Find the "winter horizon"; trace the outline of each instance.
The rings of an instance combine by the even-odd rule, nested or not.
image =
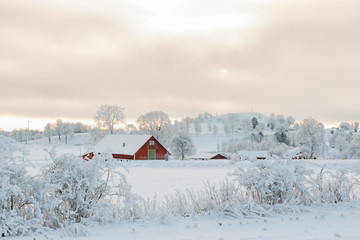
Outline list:
[[[60,118],[62,117],[52,118],[42,118],[44,119],[28,117],[30,118],[22,117],[6,116],[2,116],[0,119],[0,130],[7,131],[12,131],[16,129],[27,129],[28,126],[32,130],[38,130],[42,131],[47,123],[55,123],[57,119],[61,119],[65,122],[80,122],[89,125],[95,126],[94,118],[82,119]],[[325,128],[333,128],[339,127],[340,123],[344,122],[348,122],[350,121],[328,122],[323,122],[318,119],[313,118],[314,119],[324,124]],[[185,116],[177,118],[169,117],[172,122],[176,121],[180,121],[186,117],[197,118],[197,114],[192,116]],[[136,125],[136,118],[130,119],[126,118],[126,122],[132,124]],[[301,119],[294,119],[299,123],[307,118],[311,118],[313,117],[305,117]],[[230,113],[218,114],[214,113],[213,116],[225,115]],[[289,116],[291,115],[281,114],[280,115]],[[269,115],[264,114],[268,117]]]

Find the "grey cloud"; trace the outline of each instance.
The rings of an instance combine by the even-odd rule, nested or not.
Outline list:
[[[265,6],[258,2],[247,4],[230,1],[216,9],[217,1],[210,1],[204,10],[205,14],[226,13],[251,13],[258,21],[252,28],[227,30],[211,33],[148,33],[141,29],[142,11],[133,7],[101,8],[86,8],[65,4],[37,1],[34,7],[21,8],[20,2],[4,1],[0,9],[0,33],[4,37],[0,38],[0,114],[31,115],[45,117],[92,118],[98,105],[105,103],[123,105],[128,119],[134,119],[146,112],[159,109],[165,111],[172,117],[182,117],[204,111],[216,112],[247,111],[252,107],[257,111],[269,114],[273,112],[293,115],[299,120],[308,116],[324,121],[354,121],[360,119],[356,104],[360,102],[356,89],[360,88],[358,66],[360,59],[360,20],[355,8],[360,6],[357,1],[330,3],[326,1],[311,2],[307,1],[294,5],[280,1],[273,1]],[[181,14],[189,10],[191,16],[203,14],[200,9],[204,1],[196,1],[191,9],[185,8]],[[218,74],[222,68],[228,71],[225,77]]]

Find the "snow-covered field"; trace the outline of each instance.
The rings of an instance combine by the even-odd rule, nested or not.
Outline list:
[[[218,239],[272,239],[276,240],[295,239],[360,239],[360,203],[347,203],[304,208],[300,211],[271,217],[246,217],[237,218],[211,215],[190,217],[170,217],[165,219],[153,221],[149,219],[110,225],[89,227],[85,239],[89,240],[102,239]],[[207,182],[215,184],[226,179],[228,173],[239,167],[246,166],[245,162],[232,163],[228,160],[204,161],[183,161],[175,160],[171,161],[137,161],[123,162],[128,169],[127,180],[132,186],[132,192],[146,198],[152,198],[155,194],[160,202],[167,194],[173,194],[177,189],[182,191],[187,188],[200,189]],[[23,145],[29,152],[27,167],[30,173],[34,175],[38,173],[40,169],[51,161],[44,148],[51,149],[44,139],[40,141]],[[329,169],[350,168],[360,169],[360,160],[322,160],[306,161],[302,160],[307,167],[318,171],[323,164]],[[44,235],[33,237],[15,237],[11,239],[74,239],[70,237],[62,230],[49,232]],[[71,152],[79,156],[80,146],[75,143],[71,145],[58,144],[57,150],[59,154]]]
[[[315,209],[309,209],[309,212],[290,214],[267,218],[247,219],[223,218],[212,216],[204,216],[188,218],[167,219],[167,221],[162,223],[146,221],[97,226],[87,229],[87,236],[80,239],[92,240],[113,239],[124,239],[128,240],[132,239],[145,240],[195,240],[199,239],[210,240],[252,240],[256,239],[277,240],[329,240],[336,239],[356,240],[360,239],[359,221],[360,217],[360,205],[346,204],[338,206],[328,206]],[[78,237],[69,237],[62,231],[54,231],[46,234],[46,236],[26,237],[16,237],[11,239],[25,240],[58,239],[79,239]]]

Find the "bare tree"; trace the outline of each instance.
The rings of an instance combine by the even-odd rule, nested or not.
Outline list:
[[[159,141],[164,141],[164,137],[168,132],[170,124],[171,123],[168,115],[165,113],[161,111],[153,111],[143,115],[139,116],[136,122],[138,124],[139,130],[145,133],[150,134],[156,137]]]
[[[61,128],[61,132],[65,137],[65,144],[69,143],[68,142],[68,137],[72,137],[74,135],[74,131],[73,127],[71,123],[64,123]]]
[[[48,136],[49,145],[51,142],[51,138],[53,130],[53,127],[51,123],[47,123],[44,128],[44,134],[47,138]]]
[[[109,130],[112,135],[114,133],[114,129],[116,126],[125,122],[124,108],[118,105],[101,105],[98,109],[94,118],[95,122],[99,128]]]
[[[64,122],[60,119],[57,119],[54,127],[55,134],[58,135],[59,141],[61,141],[61,130],[63,123]]]
[[[202,132],[202,130],[201,123],[199,119],[195,119],[194,126],[195,134],[198,135]]]
[[[195,148],[190,137],[186,134],[182,132],[180,132],[173,138],[171,146],[172,150],[172,152],[175,156],[180,158],[183,160],[185,157],[195,153]]]
[[[304,155],[306,157],[310,159],[318,157],[323,151],[325,143],[325,135],[324,124],[320,123],[313,119],[309,118],[310,119],[306,119],[300,124],[299,129],[296,135],[296,139],[299,145],[300,150]]]

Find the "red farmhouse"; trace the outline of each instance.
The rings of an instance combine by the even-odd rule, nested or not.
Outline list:
[[[150,135],[107,135],[94,147],[94,152],[87,154],[82,157],[85,159],[91,159],[94,155],[94,153],[101,154],[112,153],[113,158],[117,159],[140,160],[165,160],[170,153],[168,151],[156,138]]]

